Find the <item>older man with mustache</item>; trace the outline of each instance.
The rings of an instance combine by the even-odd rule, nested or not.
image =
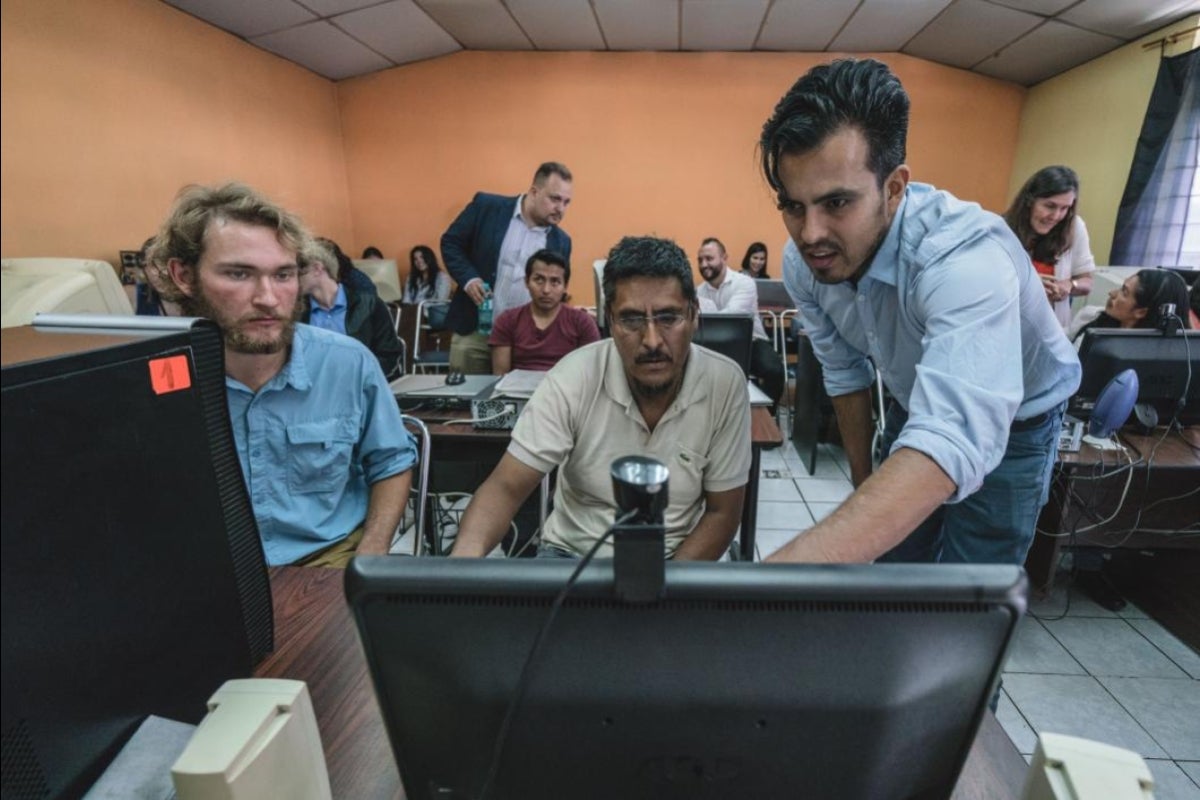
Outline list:
[[[717,559],[728,547],[738,527],[750,462],[750,412],[744,378],[734,361],[691,344],[697,313],[696,291],[688,258],[674,242],[648,237],[626,237],[610,251],[603,275],[603,291],[613,337],[574,351],[551,369],[517,422],[508,451],[475,495],[463,518],[452,555],[478,557],[488,554],[501,541],[517,509],[550,470],[560,467],[554,505],[543,532],[539,557],[579,557],[588,551],[613,523],[616,512],[609,469],[615,459],[636,453],[657,458],[670,468],[670,502],[665,514],[665,556],[678,559]],[[610,541],[598,553],[602,558],[613,554]]]

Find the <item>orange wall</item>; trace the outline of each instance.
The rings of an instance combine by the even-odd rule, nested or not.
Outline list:
[[[705,236],[721,237],[738,264],[749,242],[762,239],[770,247],[772,272],[778,275],[784,231],[770,193],[758,172],[754,148],[762,125],[782,93],[809,67],[833,57],[825,54],[705,53],[499,53],[465,52],[338,83],[356,249],[373,243],[407,266],[407,251],[417,243],[438,244],[439,236],[476,190],[515,194],[525,189],[537,164],[547,159],[565,162],[575,174],[574,199],[563,226],[573,237],[575,274],[571,293],[580,305],[594,302],[589,266],[623,235],[653,233],[675,239],[691,257]],[[916,180],[928,181],[996,211],[1005,208],[1024,88],[901,55],[881,55],[901,77],[913,101],[908,158]]]
[[[312,227],[335,238],[350,239],[352,231],[335,84],[155,0],[3,0],[0,34],[2,45],[2,255],[7,256],[68,256],[117,260],[117,250],[137,248],[164,218],[178,189],[188,183],[238,179],[252,184],[303,215]]]

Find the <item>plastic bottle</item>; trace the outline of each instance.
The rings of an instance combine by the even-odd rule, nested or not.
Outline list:
[[[478,309],[478,320],[477,333],[486,336],[491,334],[493,322],[493,304],[492,293],[488,284],[483,283],[484,298]]]

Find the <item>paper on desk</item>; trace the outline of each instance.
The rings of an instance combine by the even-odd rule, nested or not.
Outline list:
[[[547,372],[541,371],[517,369],[509,372],[497,384],[493,394],[516,398],[530,398],[545,376]]]

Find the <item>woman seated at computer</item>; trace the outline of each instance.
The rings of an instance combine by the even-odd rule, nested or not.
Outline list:
[[[410,272],[405,288],[402,302],[410,305],[432,300],[448,301],[451,293],[451,284],[450,275],[441,269],[436,256],[429,246],[419,245],[412,248],[410,255]]]
[[[748,248],[742,262],[741,273],[756,279],[770,279],[767,267],[768,251],[766,245],[761,242],[754,242]]]
[[[491,348],[493,375],[503,375],[514,369],[545,371],[550,369],[563,357],[575,349],[599,340],[599,330],[593,317],[582,309],[566,305],[570,268],[565,259],[554,251],[544,249],[536,252],[527,261],[525,267],[525,282],[531,298],[530,303],[505,311],[495,320],[488,342]]]
[[[1085,331],[1097,328],[1156,329],[1164,322],[1163,306],[1174,304],[1174,315],[1180,319],[1181,327],[1190,329],[1188,288],[1182,278],[1169,270],[1143,269],[1125,280],[1121,286],[1112,290],[1104,307],[1088,306],[1079,312],[1069,326],[1068,335],[1072,340],[1078,340]]]
[[[1022,187],[1005,214],[1005,219],[1029,254],[1037,271],[1042,279],[1046,295],[1065,330],[1071,321],[1070,298],[1090,294],[1095,265],[1085,224],[1076,213],[1079,185],[1077,174],[1066,166],[1050,166],[1037,171]]]

